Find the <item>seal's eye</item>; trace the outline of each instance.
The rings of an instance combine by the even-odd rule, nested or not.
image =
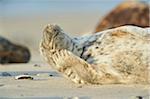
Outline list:
[[[55,30],[54,28],[54,32],[57,32],[56,28]]]

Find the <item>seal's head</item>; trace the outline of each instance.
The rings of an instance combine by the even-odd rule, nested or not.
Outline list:
[[[71,39],[65,32],[64,34],[64,32],[59,26],[54,24],[55,25],[49,24],[44,28],[42,42],[42,44],[46,47],[50,49],[54,49],[52,50],[57,49],[68,49],[70,45]]]
[[[43,39],[48,42],[50,42],[51,39],[59,34],[62,30],[58,25],[52,24],[48,24],[45,28],[43,32]]]

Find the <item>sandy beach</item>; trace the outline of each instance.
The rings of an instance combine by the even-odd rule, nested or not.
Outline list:
[[[74,2],[67,0],[51,0],[39,0],[39,3],[35,0],[23,0],[23,2],[20,0],[13,0],[10,3],[9,0],[0,0],[0,35],[8,39],[14,43],[23,45],[28,47],[31,51],[31,59],[29,63],[13,64],[3,64],[5,65],[0,64],[0,99],[15,99],[19,98],[26,99],[150,99],[150,85],[122,85],[118,84],[110,85],[79,85],[75,84],[53,69],[49,65],[44,62],[42,58],[39,54],[39,43],[41,39],[43,29],[46,24],[53,23],[59,24],[68,34],[73,36],[78,36],[84,34],[92,33],[95,29],[98,23],[110,10],[123,1],[123,0],[91,0],[87,0],[89,2],[85,2],[86,0],[74,0]],[[29,79],[24,79],[16,80],[14,76],[22,75],[24,74],[29,75],[33,77],[33,80]]]
[[[150,99],[150,86],[148,85],[118,85],[120,84],[112,85],[78,85],[65,78],[59,73],[51,68],[49,65],[44,63],[40,61],[35,61],[25,64],[18,64],[4,65],[0,65],[0,99],[10,99],[14,98],[14,99],[18,98],[31,99]],[[34,79],[33,80],[25,79],[15,80],[14,76],[25,74],[31,75]],[[144,98],[139,98],[142,97]]]

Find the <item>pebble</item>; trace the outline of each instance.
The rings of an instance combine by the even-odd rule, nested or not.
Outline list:
[[[49,76],[51,77],[55,75],[50,74]]]
[[[34,64],[35,67],[42,67],[38,64]]]
[[[143,99],[143,97],[141,96],[136,96],[137,99]]]
[[[24,79],[28,79],[33,80],[34,78],[29,75],[17,75],[19,76],[15,76],[16,81],[17,80]]]

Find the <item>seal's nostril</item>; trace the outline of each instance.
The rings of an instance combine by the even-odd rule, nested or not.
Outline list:
[[[51,25],[52,24],[47,24],[47,27],[50,27]]]
[[[57,30],[55,29],[52,31],[57,32]]]
[[[52,25],[47,25],[44,31],[47,32],[51,32],[52,27],[50,26]]]

